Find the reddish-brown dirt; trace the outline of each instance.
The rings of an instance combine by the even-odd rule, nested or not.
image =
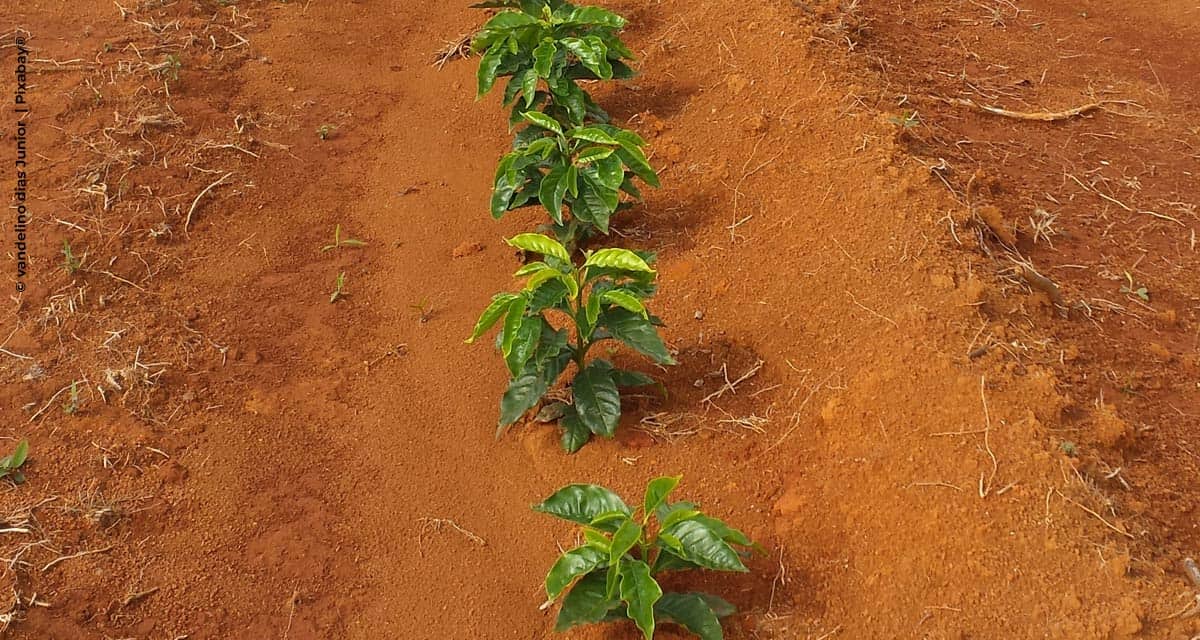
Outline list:
[[[11,297],[0,322],[0,450],[26,437],[33,447],[25,484],[0,486],[0,636],[16,638],[549,638],[554,612],[542,610],[541,578],[570,531],[527,507],[569,481],[603,483],[631,496],[654,475],[684,473],[681,494],[746,530],[767,549],[744,575],[682,580],[727,596],[741,611],[725,626],[728,638],[1192,638],[1200,624],[1177,616],[1196,595],[1177,567],[1196,551],[1200,332],[1197,246],[1197,13],[1177,3],[919,2],[618,1],[605,4],[627,16],[641,76],[596,92],[615,117],[648,137],[665,186],[619,220],[617,243],[659,250],[662,286],[653,303],[681,365],[661,373],[670,399],[631,398],[619,437],[563,456],[552,428],[526,424],[493,438],[504,367],[485,344],[462,344],[477,314],[519,261],[501,239],[537,224],[532,213],[492,222],[486,212],[491,171],[509,141],[496,97],[475,102],[473,60],[432,66],[433,53],[483,21],[465,2],[113,2],[59,0],[5,6],[4,78],[16,64],[16,36],[31,44],[32,253],[27,292]],[[1018,111],[1056,111],[1098,100],[1122,101],[1050,124],[985,113],[961,100]],[[568,633],[569,638],[636,638],[632,625]],[[1023,277],[1013,261],[1022,259],[1061,289],[1060,311],[1039,278]],[[336,225],[368,246],[322,252]],[[345,299],[328,302],[337,274],[345,273]],[[0,125],[11,155],[15,120]],[[66,269],[63,241],[81,262]],[[746,381],[702,402],[749,371]]]

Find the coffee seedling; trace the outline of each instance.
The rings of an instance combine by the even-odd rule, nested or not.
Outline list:
[[[578,84],[580,80],[625,79],[633,76],[633,71],[624,61],[632,58],[632,54],[616,35],[627,23],[618,15],[599,7],[576,7],[560,0],[501,0],[472,5],[481,8],[501,7],[506,9],[490,19],[473,39],[472,51],[480,56],[477,78],[477,95],[481,97],[490,92],[500,77],[509,78],[504,91],[504,106],[519,102],[509,119],[512,125],[520,121],[520,112],[535,107],[561,122],[579,125],[587,121],[608,122],[608,116]]]
[[[656,578],[662,573],[693,569],[738,572],[748,571],[735,547],[758,548],[741,532],[701,512],[694,503],[666,501],[681,477],[660,477],[649,483],[640,510],[629,506],[614,492],[596,485],[575,484],[562,488],[533,509],[581,525],[583,544],[562,554],[546,576],[545,587],[550,603],[563,597],[555,629],[561,632],[579,625],[629,619],[635,623],[646,640],[651,639],[659,622],[677,624],[704,640],[720,640],[723,636],[720,619],[735,612],[734,606],[722,599],[705,593],[665,593]]]
[[[571,386],[572,403],[556,402],[546,409],[558,418],[563,431],[561,442],[567,452],[576,452],[595,435],[613,438],[621,415],[620,388],[653,385],[653,379],[641,373],[621,369],[604,359],[588,359],[588,351],[599,342],[616,339],[661,365],[676,364],[657,332],[658,319],[648,313],[643,302],[654,294],[656,273],[650,266],[653,256],[610,247],[586,254],[583,264],[575,267],[565,247],[547,235],[521,234],[507,241],[510,246],[545,257],[520,268],[514,275],[527,279],[521,292],[497,294],[482,314],[468,342],[472,342],[503,320],[497,342],[512,379],[501,401],[498,434],[538,404],[572,362],[577,370]],[[546,317],[554,311],[567,319],[572,330],[555,328]]]
[[[315,130],[320,140],[324,141],[330,139],[333,135],[337,127],[331,124],[322,124]]]
[[[17,445],[13,453],[0,459],[0,480],[9,476],[14,484],[21,484],[26,480],[20,470],[27,458],[29,446],[27,441],[23,440]]]
[[[495,174],[490,210],[494,218],[499,218],[507,211],[538,204],[545,208],[552,221],[548,228],[564,244],[573,249],[579,241],[598,232],[608,234],[612,215],[628,204],[622,202],[622,192],[636,199],[642,196],[632,180],[637,178],[654,187],[659,187],[658,177],[642,150],[646,143],[638,134],[613,126],[600,124],[563,129],[558,122],[540,112],[530,111],[521,115],[530,124],[517,135],[513,151],[502,157]]]

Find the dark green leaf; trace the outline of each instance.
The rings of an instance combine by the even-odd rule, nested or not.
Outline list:
[[[585,444],[589,441],[592,436],[591,432],[585,427],[575,412],[571,410],[563,416],[560,422],[563,429],[563,433],[561,437],[561,446],[568,453],[575,453]]]
[[[649,565],[639,560],[632,560],[622,563],[620,592],[622,600],[626,603],[629,617],[634,620],[646,640],[652,640],[655,628],[655,604],[664,596],[661,588],[651,575]]]
[[[533,510],[588,526],[594,519],[602,514],[618,511],[629,516],[633,513],[618,495],[607,489],[597,485],[573,484],[560,489],[540,504],[534,506]]]
[[[505,427],[514,423],[538,403],[548,390],[548,386],[540,371],[527,367],[520,375],[511,381],[501,400],[499,424],[501,430]]]
[[[651,377],[642,373],[633,371],[618,369],[614,369],[613,374],[613,378],[618,387],[637,387],[654,385],[657,382]]]
[[[678,551],[680,556],[703,567],[716,570],[743,572],[748,571],[736,552],[715,532],[704,524],[693,519],[678,522],[660,533],[660,539]]]
[[[511,375],[517,377],[524,368],[526,363],[533,354],[543,333],[542,325],[546,321],[539,316],[529,316],[524,318],[517,330],[508,353],[504,356]]]
[[[611,367],[602,361],[596,360],[588,364],[582,371],[577,374],[573,384],[574,404],[582,422],[593,433],[606,437],[613,437],[621,414],[620,395],[611,373]]]
[[[612,336],[660,364],[676,364],[651,321],[642,316],[620,308],[611,308],[600,315],[599,326],[604,327]]]
[[[737,610],[735,606],[722,598],[708,593],[699,592],[695,594],[702,598],[719,618],[724,618],[735,614]]]
[[[730,527],[722,521],[718,519],[703,515],[699,515],[691,518],[703,524],[727,542],[743,546],[754,546],[754,543],[742,532],[736,529]]]
[[[557,165],[542,179],[539,195],[540,202],[546,209],[551,218],[558,224],[562,224],[562,204],[568,190],[567,177],[567,169],[565,165]]]
[[[677,486],[683,476],[663,476],[655,479],[648,484],[644,499],[643,509],[644,517],[647,519],[663,504],[668,496]]]
[[[575,579],[590,572],[606,563],[609,559],[609,555],[591,546],[582,546],[564,553],[555,563],[546,577],[545,586],[548,597],[552,600],[557,599],[564,589]]]
[[[605,590],[605,576],[603,572],[593,572],[578,581],[564,599],[555,627],[555,631],[562,632],[579,625],[598,622],[604,619],[609,612],[620,604],[616,598],[610,598]]]
[[[661,620],[678,624],[703,640],[722,640],[723,636],[721,625],[717,615],[702,596],[694,593],[666,593],[656,604],[654,610]]]

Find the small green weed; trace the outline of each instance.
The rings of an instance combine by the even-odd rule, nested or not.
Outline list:
[[[64,239],[62,253],[64,257],[64,269],[68,274],[73,275],[82,268],[82,262],[81,258],[75,256],[69,241]]]
[[[428,322],[433,316],[435,311],[431,302],[426,298],[422,298],[418,303],[409,305],[409,308],[418,314],[419,321],[423,324]]]
[[[1120,292],[1129,295],[1134,295],[1146,302],[1150,302],[1150,293],[1147,287],[1143,285],[1136,285],[1130,273],[1125,272],[1127,283],[1120,288]]]
[[[16,484],[22,484],[25,480],[24,476],[20,470],[27,458],[29,447],[28,441],[22,440],[17,446],[13,453],[0,459],[0,480],[8,476]]]
[[[315,130],[320,140],[324,141],[330,139],[336,131],[337,127],[331,124],[322,124]]]
[[[179,77],[179,73],[183,65],[180,57],[176,54],[167,54],[161,62],[150,67],[162,80],[178,81]]]
[[[335,226],[332,244],[326,245],[321,248],[321,252],[325,252],[343,247],[365,247],[367,243],[363,241],[349,237],[345,238],[341,238],[341,229],[340,224]]]
[[[345,280],[345,273],[341,271],[336,278],[334,289],[330,297],[330,303],[335,303],[347,295],[344,290]]]
[[[900,127],[905,130],[910,130],[920,125],[921,121],[919,115],[916,111],[909,111],[911,112],[906,112],[901,116],[891,116],[888,120],[893,124]]]
[[[65,414],[70,415],[74,415],[78,413],[82,406],[79,388],[79,382],[73,381],[70,386],[68,399],[63,403],[62,408]]]

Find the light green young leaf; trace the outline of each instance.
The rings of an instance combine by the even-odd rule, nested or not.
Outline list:
[[[26,462],[29,448],[28,440],[23,440],[18,443],[13,453],[0,459],[0,478],[9,473],[17,470]]]
[[[561,125],[551,117],[536,111],[527,111],[522,114],[524,119],[531,123],[560,135],[563,133]]]
[[[506,240],[507,244],[516,248],[543,255],[552,256],[566,262],[570,262],[570,255],[562,244],[551,238],[541,234],[523,233]]]
[[[518,330],[523,323],[525,310],[529,300],[524,296],[518,296],[509,303],[503,330],[501,345],[502,354],[506,357],[509,355]]]
[[[590,254],[585,262],[583,267],[597,267],[647,273],[656,273],[643,259],[633,252],[625,249],[615,248],[605,248]]]
[[[591,142],[600,144],[615,145],[621,144],[601,128],[588,126],[586,127],[579,127],[567,132],[567,137]]]
[[[616,305],[631,312],[647,317],[648,314],[643,303],[635,296],[626,291],[616,289],[605,291],[600,297],[602,302]]]
[[[469,345],[498,322],[497,321],[507,313],[510,304],[519,296],[511,293],[502,293],[496,295],[485,309],[477,322],[471,335],[465,342]]]

